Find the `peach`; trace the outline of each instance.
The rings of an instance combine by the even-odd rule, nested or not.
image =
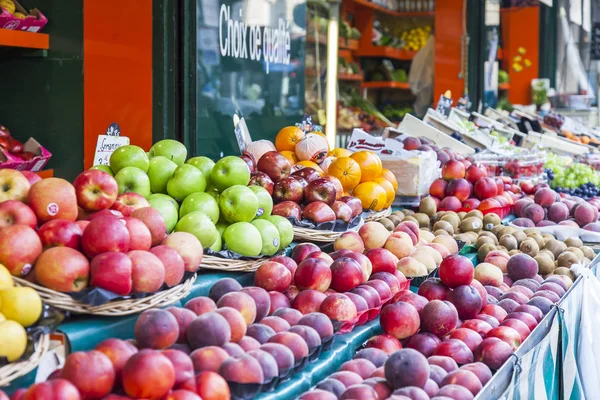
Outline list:
[[[292,307],[299,311],[303,314],[307,314],[318,311],[321,306],[327,295],[319,291],[315,290],[304,290],[299,293],[294,300]]]
[[[395,275],[387,272],[379,272],[371,275],[370,280],[380,280],[386,283],[390,289],[391,294],[394,295],[400,291],[400,283],[398,279]],[[406,278],[403,279],[406,280]]]
[[[260,365],[263,373],[263,383],[267,383],[278,377],[279,373],[279,370],[276,359],[269,353],[263,350],[257,349],[248,352],[248,355],[256,359]]]
[[[452,255],[445,258],[440,265],[439,270],[439,275],[442,282],[447,286],[451,288],[455,288],[462,285],[469,285],[473,279],[474,275],[474,268],[472,262],[466,257],[459,255]]]
[[[304,316],[298,321],[298,325],[305,325],[310,327],[316,330],[320,337],[322,341],[325,341],[332,337],[334,333],[333,326],[331,321],[326,315],[319,312],[313,312]]]
[[[314,329],[308,326],[298,325],[292,327],[287,331],[289,332],[297,334],[304,339],[311,353],[315,349],[320,346],[322,342],[318,332]]]
[[[448,356],[455,360],[457,364],[465,364],[473,362],[473,353],[469,348],[463,341],[456,339],[448,339],[440,344],[434,351],[434,355]]]
[[[443,284],[439,278],[427,278],[419,287],[417,293],[422,296],[428,299],[429,301],[434,300],[446,300],[451,290]]]
[[[327,378],[316,385],[316,389],[332,393],[336,398],[336,399],[340,397],[346,389],[346,386],[340,381],[336,379]]]
[[[195,393],[189,390],[181,389],[173,391],[172,391],[163,399],[166,400],[201,400],[201,398]],[[106,398],[103,400],[107,400]]]
[[[290,257],[285,256],[281,255],[283,256],[277,256],[270,258],[270,261],[277,262],[283,264],[290,272],[292,276],[293,276],[297,267],[297,263]]]
[[[369,338],[365,344],[365,348],[374,348],[379,349],[385,352],[388,356],[403,348],[402,347],[401,342],[393,336],[388,334],[382,334]]]
[[[429,193],[430,195],[439,199],[443,199],[445,197],[445,193],[447,185],[447,181],[441,178],[437,178],[439,179],[434,180],[430,186]]]
[[[418,310],[408,303],[402,302],[398,302],[385,306],[382,310],[380,316],[380,323],[383,331],[401,340],[409,337],[417,333],[421,323]]]
[[[562,297],[566,292],[559,284],[552,282],[546,282],[544,283],[538,287],[536,291],[547,290],[551,291],[555,293],[560,297]]]
[[[334,379],[339,381],[344,384],[346,388],[351,387],[349,386],[360,384],[363,380],[361,376],[354,372],[350,371],[339,371],[330,375],[328,379]]]
[[[251,296],[243,292],[231,292],[222,296],[217,302],[217,308],[226,307],[231,307],[237,309],[242,315],[247,325],[251,324],[255,321],[257,312],[256,304]]]
[[[28,390],[22,389],[16,390],[11,397],[12,400],[46,400],[48,397],[67,400],[78,400],[82,398],[76,387],[72,383],[67,380],[59,378],[32,385]],[[0,392],[0,397],[4,392]]]
[[[398,258],[390,251],[386,249],[380,248],[375,248],[366,252],[366,257],[371,261],[372,265],[372,273],[383,272],[388,272],[392,273],[396,270],[396,266],[398,262]]]
[[[246,352],[257,349],[260,347],[260,343],[255,339],[253,337],[247,336],[243,336],[238,343],[241,348]]]
[[[228,353],[230,357],[236,357],[244,354],[245,353],[243,349],[237,344],[232,342],[230,342],[223,345],[222,348]]]
[[[195,374],[194,371],[194,366],[189,356],[180,350],[169,349],[164,351],[163,349],[162,354],[170,360],[173,365],[175,372],[175,381],[174,388],[178,390],[183,383],[193,378]]]
[[[256,340],[261,344],[266,343],[271,336],[275,335],[276,332],[269,326],[262,324],[251,324],[247,329],[247,336],[251,337]]]
[[[344,392],[340,398],[341,400],[354,399],[377,400],[378,396],[377,392],[370,386],[363,384],[357,384],[351,386]]]
[[[488,366],[481,362],[473,362],[475,363],[466,364],[459,369],[463,370],[467,370],[472,372],[476,375],[483,386],[487,384],[492,377],[492,372]]]
[[[295,361],[294,354],[291,349],[282,344],[278,343],[273,343],[272,342],[261,345],[260,349],[270,354],[275,360],[278,366],[279,376],[286,376],[287,374],[294,366]]]
[[[468,370],[463,370],[459,369],[448,374],[442,381],[441,385],[442,387],[446,385],[453,384],[465,387],[475,396],[482,389],[482,385],[478,377],[472,372]]]
[[[512,347],[507,343],[496,337],[491,337],[484,339],[476,351],[474,356],[476,361],[482,362],[491,369],[495,370],[499,369],[503,365],[513,352]]]
[[[414,233],[410,226],[406,225],[410,221],[405,221],[396,226],[393,233],[389,236],[394,236],[405,239],[406,235],[410,238],[411,242],[412,245],[416,245],[419,241],[420,240],[418,235]],[[420,235],[420,231],[417,231],[419,235]],[[401,232],[404,235],[400,235]]]
[[[150,309],[141,313],[136,322],[134,332],[138,347],[144,348],[161,349],[165,349],[177,342],[180,334],[178,321],[173,314],[168,311],[159,309]]]
[[[412,252],[413,246],[412,242],[406,233],[398,232],[393,235],[389,236],[385,242],[383,247],[391,252],[395,256],[400,260],[405,257],[409,256]],[[399,235],[405,235],[405,237],[399,237]]]
[[[426,357],[414,349],[400,349],[389,357],[385,364],[385,378],[393,389],[397,389],[408,386],[424,387],[429,377],[429,366]]]
[[[423,389],[427,394],[428,396],[432,397],[436,395],[439,390],[439,387],[436,382],[431,379],[429,379]]]
[[[253,357],[247,354],[243,354],[236,357],[231,357],[225,360],[221,365],[219,369],[219,373],[227,382],[244,383],[242,384],[251,383],[259,384],[264,382],[264,377],[260,363]]]
[[[515,302],[519,305],[526,303],[529,299],[527,296],[517,291],[510,289],[510,290],[505,293],[505,294],[501,296],[500,301],[507,299],[513,300]]]
[[[256,306],[256,315],[255,322],[259,322],[263,318],[269,314],[271,305],[271,300],[268,292],[260,287],[249,286],[241,289],[240,292],[247,294],[253,299]]]
[[[232,278],[222,278],[215,283],[209,290],[209,298],[213,300],[215,303],[224,295],[231,292],[236,292],[241,290],[242,288],[241,284],[236,280]]]
[[[507,272],[509,277],[514,281],[522,279],[533,278],[538,272],[538,267],[537,263],[534,258],[526,254],[514,254],[509,260],[507,264]]]
[[[369,286],[376,290],[383,304],[393,297],[390,289],[388,285],[383,281],[378,279],[374,279],[370,280],[363,285],[359,286],[360,287],[365,286]]]
[[[422,332],[424,333],[419,333],[409,338],[408,339],[405,344],[405,347],[414,349],[418,351],[426,357],[432,356],[433,352],[442,341],[436,336],[426,332]]]
[[[474,397],[470,390],[463,386],[458,385],[454,384],[450,384],[440,388],[440,389],[436,395],[435,399],[440,399],[447,400],[445,399],[462,400],[470,400],[474,399]]]
[[[122,369],[129,358],[139,350],[136,347],[125,341],[114,338],[109,338],[99,343],[94,349],[101,352],[108,357],[112,364],[115,372],[116,382],[120,383]]]
[[[553,303],[557,303],[560,299],[560,297],[554,292],[547,290],[539,290],[537,291],[536,291],[532,297],[532,298],[539,297],[543,297],[548,299]]]
[[[363,279],[363,271],[359,263],[354,259],[347,257],[340,257],[330,266],[331,274],[330,288],[339,292],[344,292],[352,290],[362,283]]]
[[[187,336],[188,343],[192,349],[195,349],[207,346],[221,346],[230,341],[231,339],[231,328],[226,318],[216,312],[211,312],[200,315],[192,321],[188,327]]]
[[[424,305],[421,315],[422,315],[421,328],[424,332],[429,332],[441,338],[456,328],[458,321],[458,314],[454,305],[447,301],[433,300]]]
[[[127,395],[134,398],[141,398],[158,399],[166,395],[175,383],[175,368],[168,358],[156,350],[142,350],[131,357],[125,364],[122,374],[123,388]]]
[[[268,292],[270,299],[270,306],[269,315],[273,313],[276,310],[280,308],[286,307],[290,307],[291,306],[290,302],[287,297],[283,294],[279,292],[271,291],[272,292]]]
[[[366,223],[360,228],[358,232],[364,244],[366,250],[377,248],[382,248],[390,234],[384,226],[380,223],[375,221],[371,221]]]
[[[362,297],[354,293],[347,292],[343,294],[348,297],[354,304],[357,310],[357,314],[359,317],[357,324],[362,325],[367,321],[368,317],[368,313],[365,312],[369,309],[366,300]]]
[[[414,293],[409,290],[404,290],[399,292],[393,297],[392,302],[393,303],[400,301],[406,302],[414,306],[420,314],[423,309],[428,303],[428,300],[424,297]]]
[[[283,332],[289,330],[290,326],[290,325],[285,319],[275,316],[271,316],[264,318],[261,322],[261,324],[271,327],[274,331],[276,333]]]
[[[354,359],[365,359],[369,361],[378,368],[384,365],[386,360],[387,360],[388,356],[383,350],[377,348],[372,347],[368,348],[364,348],[360,350],[354,355]]]
[[[466,170],[464,164],[457,160],[451,159],[445,163],[442,167],[442,177],[446,180],[457,179],[464,178]]]
[[[292,283],[292,276],[289,270],[281,263],[271,261],[267,261],[260,265],[260,267],[255,271],[254,280],[255,285],[268,291],[277,291],[282,292]]]
[[[484,338],[490,330],[493,329],[491,325],[483,320],[477,319],[473,319],[465,321],[461,324],[461,328],[464,328],[473,330],[479,334]]]
[[[440,367],[446,371],[447,374],[458,369],[458,365],[454,359],[448,356],[443,356],[435,355],[427,358],[427,360],[430,366],[434,365]]]
[[[352,291],[352,293],[356,294],[362,297],[367,303],[368,309],[375,309],[381,305],[381,300],[377,291],[373,287],[362,285]]]
[[[554,204],[556,200],[556,192],[549,188],[545,187],[537,191],[534,196],[534,202],[543,207],[547,208]]]
[[[513,350],[513,351],[517,349],[521,343],[521,335],[514,329],[507,326],[498,326],[500,327],[494,328],[487,333],[486,337],[496,337],[505,342],[509,344]]]
[[[444,198],[440,201],[439,208],[437,209],[448,211],[454,211],[456,212],[462,208],[462,204],[461,202],[457,197],[453,196],[449,196]]]
[[[531,315],[535,318],[538,323],[542,320],[544,315],[543,314],[541,310],[537,307],[527,304],[523,304],[525,305],[521,305],[514,310],[514,312],[523,312],[527,313]]]
[[[216,310],[216,306],[215,302],[211,299],[207,297],[198,297],[188,301],[183,307],[192,311],[197,315],[199,315]]]
[[[111,359],[102,352],[95,350],[87,352],[75,352],[66,357],[65,363],[59,376],[73,383],[81,395],[87,398],[102,398],[110,392],[115,382],[115,371]]]
[[[334,250],[349,249],[347,250],[355,251],[361,253],[365,251],[365,246],[361,237],[357,232],[349,231],[344,233],[335,239],[334,244]]]
[[[440,385],[443,379],[448,373],[445,369],[437,365],[429,363],[430,373],[430,379],[437,383],[436,384]],[[442,357],[440,356],[433,356],[436,357]]]
[[[312,258],[317,258],[322,260],[326,262],[329,267],[333,262],[334,261],[330,255],[322,251],[315,251],[317,252],[310,253],[307,257],[307,259]]]
[[[539,204],[531,203],[522,208],[522,217],[531,220],[535,224],[537,224],[543,220],[545,216],[545,211]]]
[[[506,317],[507,316],[507,312],[501,307],[497,305],[489,304],[482,308],[481,313],[489,315],[495,318],[497,321],[501,323]]]
[[[318,389],[314,389],[302,394],[299,398],[299,400],[333,400],[337,399],[337,397],[331,393],[323,390]]]
[[[287,289],[282,292],[286,297],[289,301],[291,303],[292,303],[300,292],[300,290],[294,285],[290,285]]]
[[[320,251],[319,247],[311,243],[302,243],[295,246],[292,250],[291,254],[291,258],[299,265],[303,260],[307,258],[309,254],[314,253],[312,252]]]
[[[478,291],[472,285],[463,285],[454,288],[454,289],[449,295],[449,300],[456,308],[460,319],[465,320],[473,318],[478,314],[482,307],[482,299]]]
[[[494,265],[490,263],[483,262],[483,263],[478,264],[474,271],[474,279],[478,280],[482,285],[488,285],[498,287],[502,284],[503,280],[503,274],[501,269]]]
[[[282,308],[277,310],[272,314],[275,316],[282,318],[288,322],[290,326],[296,325],[303,315],[301,312],[293,308]]]
[[[346,295],[339,293],[335,293],[327,296],[323,301],[319,309],[319,312],[323,313],[333,321],[341,321],[339,322],[353,321],[357,315],[357,309],[354,303]]]
[[[209,371],[198,373],[195,378],[196,392],[203,400],[228,400],[231,398],[229,386],[223,377],[218,374],[219,373]]]
[[[448,184],[445,192],[446,196],[454,196],[462,202],[466,200],[470,197],[472,189],[472,185],[464,178],[460,178],[456,179],[452,179]]]
[[[459,328],[450,333],[449,338],[453,339],[457,339],[465,343],[470,350],[474,351],[483,340],[481,336],[476,332],[470,329],[464,328]]]
[[[199,240],[193,235],[187,232],[173,232],[164,238],[161,243],[162,245],[166,245],[177,250],[181,257],[183,258],[185,270],[189,272],[197,272],[203,257],[203,249]]]
[[[326,261],[318,258],[307,258],[299,264],[294,276],[294,283],[300,290],[311,289],[323,292],[328,289],[332,279],[332,275],[331,270]]]
[[[501,307],[508,313],[512,312],[515,308],[517,308],[520,304],[513,299],[511,298],[504,298],[499,301],[497,305]],[[516,297],[520,295],[513,292],[510,296]]]
[[[195,350],[190,354],[190,358],[192,361],[195,374],[198,374],[202,372],[209,371],[218,372],[219,368],[223,361],[229,358],[229,354],[222,348],[217,346],[208,346]]]
[[[514,311],[508,315],[505,319],[505,320],[512,319],[517,319],[525,323],[532,332],[533,330],[538,325],[537,321],[531,314],[523,312],[518,312]]]
[[[482,314],[480,313],[474,318],[480,320],[481,320],[487,323],[493,328],[494,328],[500,325],[499,321],[495,318],[492,316],[486,314]]]
[[[179,335],[176,343],[185,343],[186,339],[187,329],[192,320],[196,318],[197,315],[192,311],[186,308],[174,307],[167,307],[166,311],[170,312],[175,318],[179,327]]]
[[[506,326],[512,328],[518,332],[522,341],[523,341],[530,335],[531,331],[528,327],[523,321],[516,319],[507,319],[503,322],[502,322],[501,326]]]
[[[301,361],[309,355],[309,351],[308,346],[303,338],[299,335],[295,333],[291,332],[281,332],[277,333],[269,339],[268,343],[276,343],[284,345],[290,349],[294,355],[295,362],[297,363]]]
[[[373,272],[373,268],[372,263],[368,257],[361,253],[355,252],[351,252],[344,256],[351,259],[353,259],[358,262],[361,268],[362,274],[362,279],[361,284],[367,281]]]
[[[231,307],[221,307],[214,311],[221,315],[226,319],[230,326],[231,334],[231,342],[238,342],[246,334],[247,326],[243,316],[238,310]]]
[[[385,378],[370,378],[363,381],[363,384],[372,387],[375,391],[379,399],[386,399],[391,396],[392,391]]]

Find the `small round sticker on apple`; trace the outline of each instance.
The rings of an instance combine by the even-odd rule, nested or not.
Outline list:
[[[279,240],[278,238],[274,238],[272,242],[273,244],[273,246],[278,247],[279,247]]]
[[[56,216],[59,211],[59,206],[55,203],[49,203],[47,207],[47,213],[51,216]]]
[[[260,207],[259,207],[256,214],[257,217],[261,217],[264,213],[264,208]]]
[[[26,276],[31,270],[33,266],[32,264],[26,264],[22,267],[21,274],[22,276]]]

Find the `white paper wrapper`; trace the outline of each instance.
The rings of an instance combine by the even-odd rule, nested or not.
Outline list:
[[[600,243],[600,233],[596,232],[588,231],[578,227],[574,227],[561,225],[551,225],[553,226],[539,227],[534,228],[543,233],[549,233],[555,236],[559,240],[563,241],[571,237],[575,237],[580,238],[583,242],[588,243]],[[527,229],[527,228],[514,225],[511,223],[508,225],[521,230]]]

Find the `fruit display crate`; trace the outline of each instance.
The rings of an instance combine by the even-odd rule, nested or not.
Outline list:
[[[34,345],[34,351],[28,359],[11,363],[8,364],[0,368],[0,388],[7,386],[12,382],[17,379],[28,374],[30,372],[37,368],[42,358],[49,350],[50,338],[50,334],[41,334]]]

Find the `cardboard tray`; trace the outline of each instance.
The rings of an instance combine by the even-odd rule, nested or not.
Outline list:
[[[17,0],[13,0],[15,5],[16,11],[20,12],[27,16],[26,18],[22,19],[16,17],[4,9],[0,7],[0,29],[15,30],[31,32],[40,32],[48,22],[48,19],[39,10],[35,8],[28,12]]]

